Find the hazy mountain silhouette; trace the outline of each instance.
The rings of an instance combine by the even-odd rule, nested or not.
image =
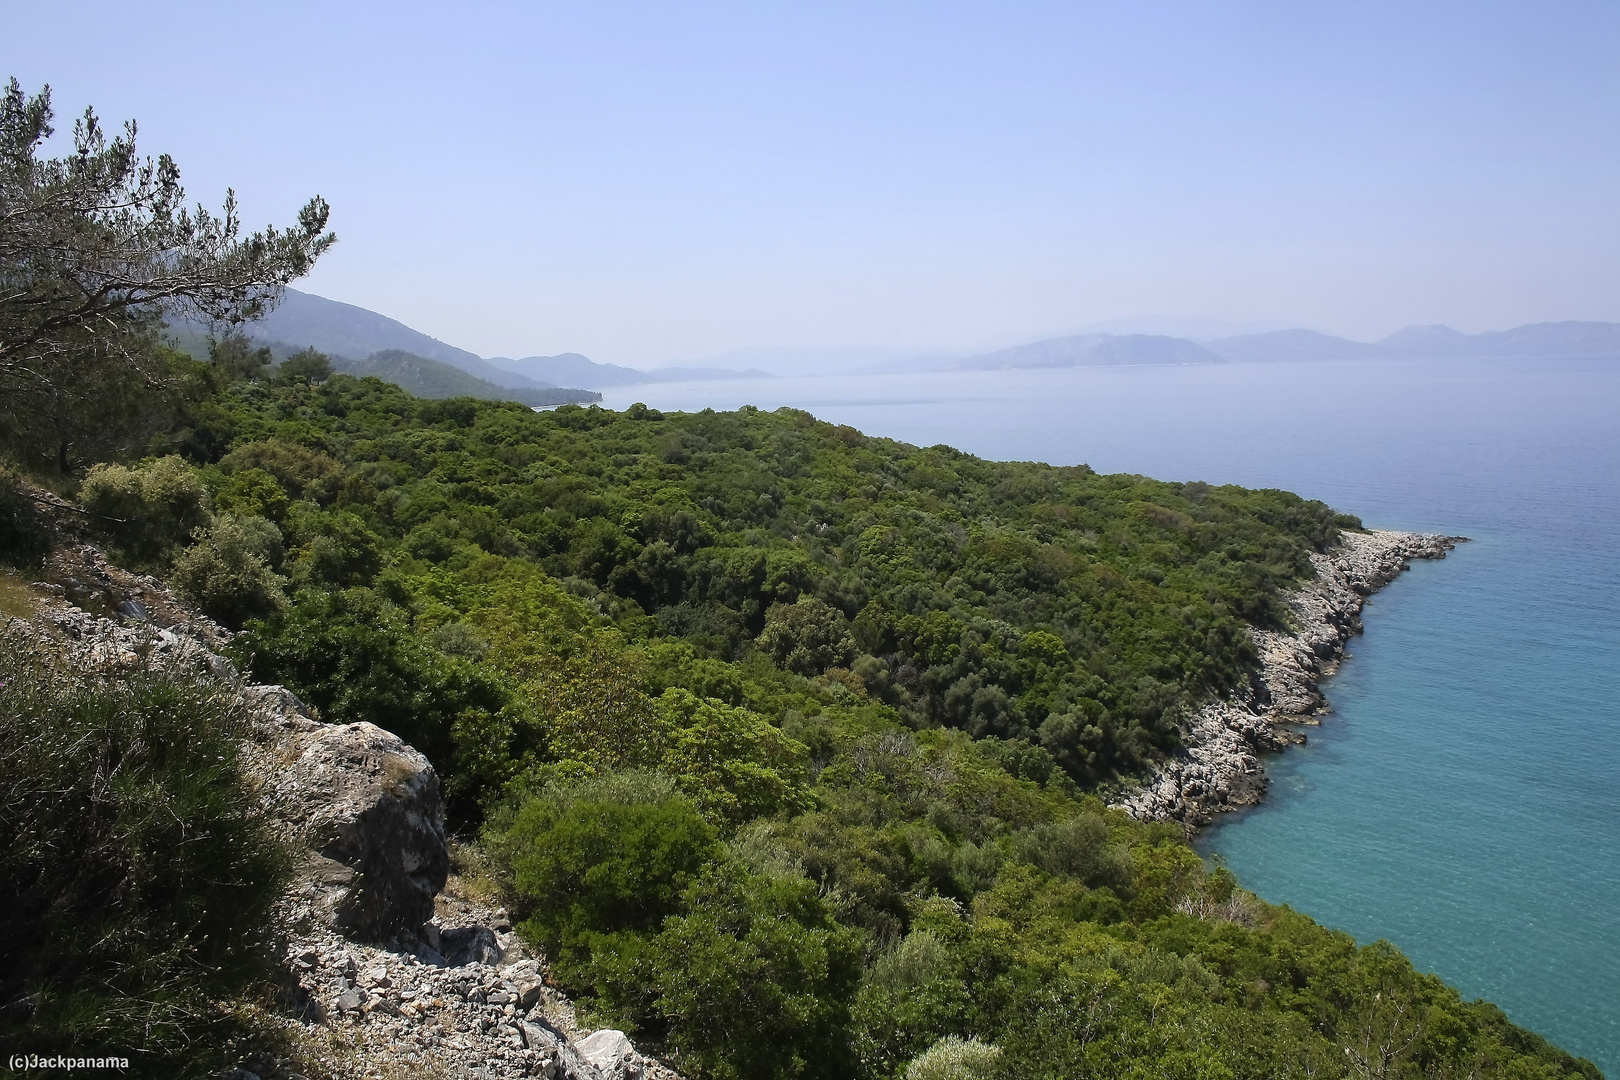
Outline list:
[[[1257,334],[1243,335],[1207,342],[1205,347],[1228,360],[1276,361],[1349,359],[1384,355],[1377,346],[1353,341],[1303,329],[1290,329]]]
[[[490,358],[488,363],[508,372],[530,379],[595,389],[607,387],[664,382],[748,378],[773,378],[768,372],[755,370],[737,371],[728,369],[671,367],[647,371],[616,365],[597,363],[578,353],[566,353],[553,356],[534,356],[518,359],[500,357]]]
[[[1474,337],[1443,325],[1414,325],[1402,329],[1376,343],[1381,355],[1403,357],[1439,357],[1476,355]]]
[[[1304,361],[1364,358],[1469,358],[1473,357],[1620,358],[1620,324],[1568,321],[1525,325],[1505,331],[1491,331],[1469,335],[1443,325],[1409,326],[1374,343],[1363,343],[1305,330],[1288,330],[1208,341],[1207,348],[1230,360],[1267,361]]]
[[[400,350],[391,349],[375,352],[362,361],[334,355],[333,366],[337,371],[358,376],[374,376],[397,385],[415,396],[429,398],[471,397],[489,400],[509,400],[532,406],[543,406],[600,401],[601,394],[590,390],[555,387],[505,387],[479,378],[454,366]]]
[[[574,386],[588,389],[641,383],[733,378],[770,377],[767,372],[699,368],[666,368],[651,372],[596,362],[576,353],[518,359],[496,358],[486,359],[423,334],[394,319],[360,307],[287,288],[283,302],[265,318],[246,327],[249,336],[260,342],[288,343],[296,348],[313,347],[334,357],[357,358],[393,351],[450,366],[487,383],[511,389],[539,389]],[[435,385],[443,380],[436,376],[428,381]]]
[[[1539,356],[1558,357],[1620,357],[1620,324],[1599,322],[1563,321],[1525,325],[1505,331],[1495,331],[1472,335],[1478,355],[1509,357]]]
[[[506,387],[544,388],[553,384],[537,381],[493,366],[475,354],[447,344],[381,314],[359,307],[287,288],[283,302],[265,318],[245,328],[254,340],[286,342],[301,347],[312,347],[329,355],[351,358],[368,357],[380,351],[395,350],[453,366],[487,382]]]
[[[1088,366],[1206,364],[1227,361],[1294,362],[1370,358],[1515,357],[1620,357],[1620,323],[1566,321],[1525,325],[1509,330],[1467,334],[1443,325],[1410,326],[1371,344],[1302,329],[1243,334],[1200,343],[1164,334],[1094,332],[1053,338],[966,357],[853,347],[836,350],[754,349],[729,354],[724,358],[784,367],[782,374],[840,373],[941,370],[983,370]],[[580,354],[485,359],[421,333],[400,322],[364,308],[289,289],[281,306],[247,330],[257,340],[318,349],[335,357],[354,358],[395,351],[451,367],[499,388],[539,390],[561,386],[591,390],[648,383],[773,377],[769,371],[687,366],[643,370],[594,362]],[[401,374],[423,386],[445,384],[442,372],[429,377],[424,368]]]
[[[1169,365],[1221,363],[1222,357],[1187,339],[1155,335],[1136,335],[1087,334],[1040,341],[954,361],[943,365],[943,370],[987,370],[1021,368],[1056,368],[1115,365]]]

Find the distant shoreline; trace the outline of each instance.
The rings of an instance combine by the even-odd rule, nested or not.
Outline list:
[[[1383,530],[1344,533],[1330,553],[1312,555],[1316,577],[1284,598],[1297,624],[1291,633],[1250,628],[1261,659],[1257,687],[1208,704],[1189,718],[1180,753],[1155,767],[1152,775],[1115,804],[1142,821],[1178,821],[1190,831],[1213,821],[1217,815],[1260,802],[1269,784],[1261,754],[1280,751],[1306,738],[1288,725],[1308,723],[1329,709],[1318,685],[1344,658],[1349,639],[1362,630],[1360,615],[1367,598],[1410,568],[1410,559],[1440,559],[1467,537]]]

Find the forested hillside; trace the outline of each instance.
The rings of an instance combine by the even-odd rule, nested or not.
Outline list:
[[[426,751],[445,779],[465,856],[485,865],[562,982],[597,1022],[625,1027],[694,1077],[902,1076],[913,1061],[996,1076],[1561,1076],[1597,1073],[1412,967],[1388,945],[1366,946],[1257,899],[1199,861],[1177,828],[1136,824],[1097,798],[1175,746],[1177,718],[1193,703],[1243,682],[1254,663],[1245,625],[1278,618],[1276,596],[1350,520],[1293,495],[980,459],[878,439],[794,411],[682,414],[414,399],[379,380],[241,382],[192,406],[144,464],[93,468],[82,486],[85,508],[125,522],[110,538],[128,561],[172,569],[173,580],[219,618],[246,628],[237,657],[258,679],[289,684],[335,721],[373,720]]]
[[[308,348],[277,364],[238,331],[209,340],[205,361],[165,343],[177,315],[229,328],[261,318],[334,242],[324,199],[311,198],[292,225],[243,236],[234,196],[215,214],[190,206],[172,160],[137,155],[132,124],[111,140],[86,111],[67,158],[39,159],[54,117],[48,91],[26,96],[14,79],[0,96],[0,639],[0,1033],[10,1053],[130,1054],[135,1075],[219,1078],[260,1050],[285,1062],[293,1015],[324,1025],[285,950],[295,849],[274,825],[243,759],[255,725],[224,664],[162,662],[155,641],[197,658],[171,625],[217,645],[226,635],[88,588],[106,549],[146,596],[181,606],[152,575],[234,630],[234,658],[257,681],[285,683],[336,723],[368,721],[403,738],[431,759],[409,775],[433,796],[415,820],[445,862],[434,775],[443,781],[460,872],[509,909],[593,1027],[621,1026],[692,1080],[1148,1077],[1598,1077],[1597,1071],[1419,971],[1387,943],[1365,946],[1252,896],[1196,856],[1178,827],[1141,824],[1106,806],[1108,796],[1174,748],[1187,710],[1253,676],[1250,630],[1283,617],[1278,597],[1353,520],[1293,495],[1006,462],[881,440],[792,411],[678,415],[567,406],[545,415],[510,401],[417,398],[379,379],[332,373],[330,358]],[[322,1035],[386,1039],[376,999]],[[398,754],[376,754],[378,787],[404,788]],[[39,623],[48,596],[66,622]],[[506,1021],[516,1008],[473,992]]]
[[[914,727],[947,726],[1048,748],[1078,783],[1089,787],[1132,773],[1175,742],[1175,717],[1189,702],[1236,685],[1252,660],[1244,624],[1274,619],[1274,591],[1308,570],[1307,553],[1329,542],[1341,521],[1326,507],[1291,495],[1093,475],[1090,470],[982,462],[943,447],[922,450],[819,423],[803,413],[660,415],[650,410],[531,412],[522,408],[420,403],[379,385],[337,380],[320,387],[251,388],[228,398],[223,430],[193,433],[211,446],[236,445],[208,474],[220,506],[259,509],[288,534],[294,579],[310,586],[374,585],[375,574],[414,597],[423,577],[494,557],[542,569],[630,636],[677,639],[706,660],[737,661],[756,648],[799,676],[830,678],[866,698],[891,705]]]

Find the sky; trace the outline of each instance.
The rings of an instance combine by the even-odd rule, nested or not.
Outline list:
[[[0,34],[0,75],[52,88],[63,133],[87,104],[109,122],[138,119],[142,149],[174,155],[193,199],[215,206],[234,187],[249,224],[287,224],[311,194],[328,198],[340,241],[299,288],[381,312],[482,356],[582,352],[599,361],[645,365],[748,348],[853,346],[984,350],[1147,316],[1308,326],[1369,341],[1412,323],[1445,323],[1470,332],[1551,319],[1620,320],[1620,3],[1602,2],[989,2],[355,4],[13,3]]]

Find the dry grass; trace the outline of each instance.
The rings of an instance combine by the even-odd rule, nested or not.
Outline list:
[[[358,1026],[320,1027],[267,1017],[270,1022],[286,1024],[286,1039],[277,1069],[270,1070],[271,1075],[292,1073],[314,1080],[462,1080],[470,1076],[467,1066],[442,1053],[430,1051],[417,1061],[401,1060],[397,1043],[384,1033]]]
[[[451,837],[448,842],[452,875],[444,891],[490,907],[507,907],[508,898],[502,881],[489,854],[474,840]]]
[[[0,614],[24,620],[31,620],[36,614],[36,601],[40,596],[20,575],[10,571],[0,571]]]

